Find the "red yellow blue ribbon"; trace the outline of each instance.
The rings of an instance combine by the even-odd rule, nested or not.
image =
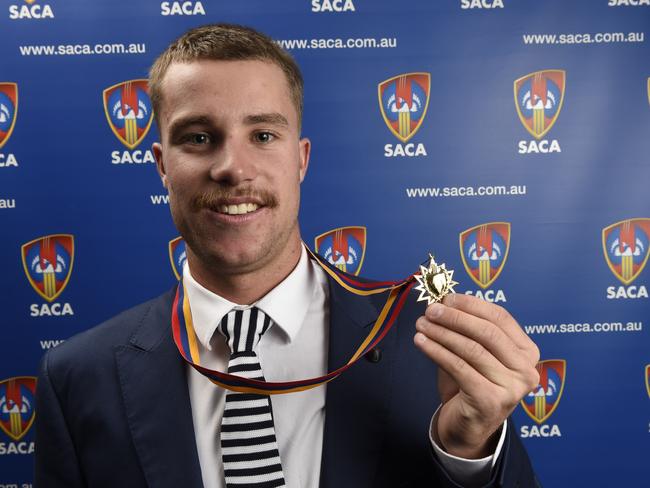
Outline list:
[[[215,384],[232,391],[270,395],[304,391],[326,383],[334,379],[348,369],[369,351],[376,347],[389,331],[399,314],[414,283],[413,275],[400,282],[361,282],[328,265],[321,257],[309,251],[310,255],[334,281],[353,294],[365,296],[388,292],[388,297],[378,317],[369,333],[346,364],[323,376],[286,382],[273,382],[254,380],[201,367],[197,340],[193,325],[189,302],[181,279],[178,286],[172,309],[172,329],[174,341],[185,361]]]

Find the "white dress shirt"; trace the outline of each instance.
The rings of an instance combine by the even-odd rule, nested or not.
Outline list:
[[[245,309],[255,305],[271,318],[274,324],[261,338],[258,348],[258,356],[267,381],[286,381],[321,376],[328,372],[327,357],[329,342],[329,291],[327,277],[319,265],[311,260],[303,247],[298,264],[285,279],[256,303],[249,305],[235,304],[206,289],[194,280],[186,263],[183,272],[183,280],[190,305],[202,367],[226,372],[230,353],[222,334],[215,331],[221,320],[231,309]],[[317,488],[319,484],[325,413],[325,385],[302,392],[271,396],[276,434],[287,488]],[[187,371],[190,399],[198,453],[205,488],[226,488],[221,460],[220,428],[225,402],[225,390],[216,386],[189,365]],[[452,477],[459,482],[473,484],[487,479],[498,454],[479,460],[466,460],[445,454],[431,439],[435,450]],[[497,449],[499,454],[505,435],[505,428]]]

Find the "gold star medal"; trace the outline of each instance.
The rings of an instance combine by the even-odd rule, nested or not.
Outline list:
[[[444,264],[437,264],[433,256],[429,254],[430,259],[428,267],[420,266],[420,272],[413,275],[419,284],[415,289],[420,291],[420,295],[416,301],[427,301],[429,305],[433,303],[439,302],[448,294],[454,292],[453,287],[459,283],[452,280],[454,270],[447,270]]]

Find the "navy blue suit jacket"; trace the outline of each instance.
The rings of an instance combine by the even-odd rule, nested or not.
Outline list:
[[[186,367],[173,342],[170,323],[173,296],[171,292],[131,309],[49,351],[42,360],[37,392],[35,484],[37,488],[140,488],[200,488],[202,484],[186,377]],[[320,488],[456,487],[433,456],[428,436],[431,415],[439,405],[436,383],[436,367],[413,345],[414,323],[425,307],[410,296],[398,320],[379,346],[382,358],[375,362],[363,359],[341,376],[327,385],[325,426]],[[350,294],[330,279],[330,369],[344,364],[367,334],[368,328],[375,320],[386,296],[362,297]],[[510,423],[506,443],[489,486],[509,488],[536,486],[532,469],[525,451]]]

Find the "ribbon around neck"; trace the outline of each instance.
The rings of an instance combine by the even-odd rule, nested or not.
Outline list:
[[[327,265],[321,257],[313,253],[305,246],[309,254],[336,283],[355,295],[366,296],[388,292],[388,297],[378,317],[367,336],[362,342],[347,363],[323,376],[284,382],[274,382],[254,380],[209,369],[201,366],[197,340],[193,325],[189,301],[181,278],[178,285],[172,308],[172,329],[174,341],[181,355],[185,361],[215,384],[231,391],[268,395],[283,394],[307,390],[321,385],[333,380],[349,368],[382,340],[391,328],[400,312],[415,281],[413,275],[401,281],[364,283],[356,280],[352,277]]]

